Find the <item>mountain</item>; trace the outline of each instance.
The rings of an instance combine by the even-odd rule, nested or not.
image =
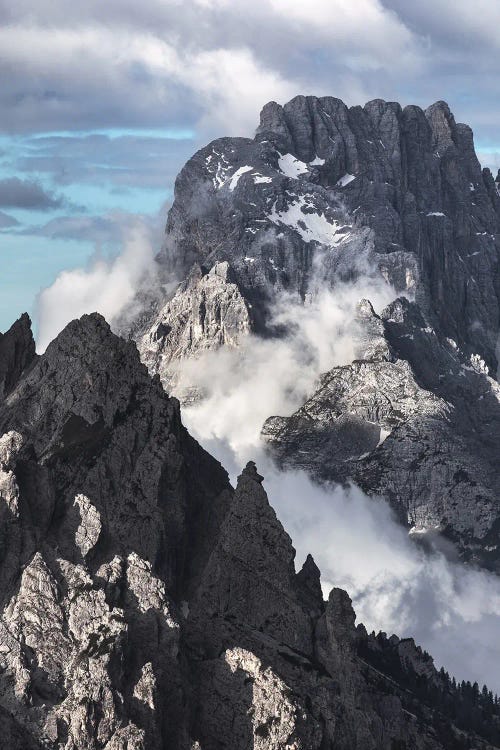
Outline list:
[[[413,532],[439,531],[453,541],[462,558],[498,571],[499,487],[497,455],[500,393],[495,374],[498,363],[500,201],[497,181],[478,165],[469,128],[456,123],[444,102],[423,110],[377,101],[349,109],[333,98],[298,97],[282,108],[273,102],[264,107],[255,139],[222,138],[198,152],[180,172],[157,270],[165,294],[151,302],[128,331],[137,342],[117,336],[96,312],[71,322],[39,357],[26,314],[0,337],[0,748],[7,750],[328,750],[486,750],[500,746],[500,705],[486,686],[456,681],[411,639],[368,632],[357,620],[348,593],[335,587],[324,602],[319,571],[311,554],[297,571],[293,544],[268,501],[264,480],[252,461],[243,468],[234,489],[224,468],[197,443],[183,425],[176,393],[183,361],[262,339],[285,340],[290,331],[273,314],[278,303],[308,306],[322,290],[356,289],[363,278],[392,289],[392,302],[377,312],[368,298],[359,301],[350,322],[354,359],[326,370],[294,414],[268,415],[261,434],[278,465],[304,468],[318,482],[356,482],[366,493],[384,494]]]
[[[370,635],[356,621],[348,594],[335,587],[323,602],[318,569],[310,555],[296,574],[292,543],[270,505],[254,463],[246,465],[234,491],[223,468],[196,443],[182,425],[178,400],[169,396],[141,362],[135,345],[113,334],[102,316],[91,314],[69,324],[38,358],[25,316],[3,338],[3,371],[9,374],[0,409],[0,747],[11,750],[131,750],[244,748],[324,750],[493,748],[500,746],[500,708],[488,691],[466,683],[458,686],[410,639]]]
[[[334,290],[362,278],[393,288],[392,303],[376,314],[368,299],[352,319],[359,348],[353,362],[326,372],[295,414],[269,415],[262,434],[279,464],[305,468],[315,481],[354,481],[370,494],[383,494],[391,501],[403,523],[419,533],[440,532],[453,541],[461,557],[496,571],[500,570],[498,441],[500,434],[499,391],[497,379],[500,321],[500,178],[478,164],[470,127],[457,123],[445,102],[438,102],[426,110],[379,100],[349,108],[336,98],[297,97],[283,107],[273,102],[264,106],[255,138],[220,138],[194,154],[179,174],[157,267],[163,280],[185,279],[171,298],[160,300],[136,338],[142,359],[173,393],[178,387],[179,361],[222,346],[237,348],[249,332],[267,338],[287,336],[274,322],[273,310],[280,300],[293,298],[307,305],[320,289]]]

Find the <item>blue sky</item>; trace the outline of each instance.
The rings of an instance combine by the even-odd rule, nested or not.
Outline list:
[[[172,197],[175,175],[194,148],[194,132],[187,130],[109,128],[98,131],[94,130],[8,135],[0,136],[0,201],[2,182],[7,183],[6,205],[2,205],[3,226],[0,230],[0,250],[3,269],[0,280],[0,330],[5,330],[22,311],[27,310],[36,319],[36,300],[40,290],[50,285],[61,270],[84,266],[98,253],[109,255],[120,251],[122,240],[121,230],[125,215],[141,217],[143,221],[153,221],[157,218],[160,227]],[[17,180],[15,199],[10,198],[13,177]],[[158,232],[158,245],[162,239]]]
[[[153,0],[139,5],[131,0],[94,0],[70,5],[62,0],[0,0],[0,255],[0,330],[4,330],[25,309],[37,318],[37,294],[65,269],[84,267],[96,258],[121,253],[125,231],[137,218],[152,230],[152,241],[159,246],[176,174],[197,147],[220,135],[252,135],[262,104],[271,99],[283,102],[299,93],[338,96],[351,105],[377,97],[426,106],[438,99],[447,99],[458,120],[472,125],[482,163],[496,171],[500,166],[500,79],[498,75],[500,0],[431,0],[411,4],[404,0],[308,0],[260,0],[250,5],[242,0]]]

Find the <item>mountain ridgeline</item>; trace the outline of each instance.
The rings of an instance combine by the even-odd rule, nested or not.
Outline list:
[[[406,524],[439,527],[464,557],[498,570],[498,476],[499,388],[494,376],[498,356],[500,200],[493,176],[478,165],[469,128],[456,124],[444,103],[424,111],[378,101],[350,109],[337,100],[299,97],[283,107],[266,104],[255,139],[222,138],[198,152],[181,171],[158,265],[160,279],[183,279],[174,294],[155,303],[132,328],[136,342],[117,336],[96,312],[69,324],[39,357],[25,315],[0,340],[0,749],[26,750],[486,750],[500,746],[500,705],[488,688],[453,679],[411,640],[370,634],[357,622],[348,593],[335,587],[324,602],[319,571],[311,554],[297,572],[293,544],[271,506],[255,463],[248,462],[233,489],[224,468],[193,439],[183,425],[179,400],[168,394],[178,363],[219,347],[236,348],[246,336],[286,336],[272,324],[272,305],[287,293],[307,305],[318,286],[331,288],[367,275],[393,285],[397,297],[378,315],[367,299],[356,307],[356,360],[324,374],[304,405],[293,415],[269,415],[261,433],[278,464],[305,468],[317,482],[355,480],[367,492],[386,494]]]

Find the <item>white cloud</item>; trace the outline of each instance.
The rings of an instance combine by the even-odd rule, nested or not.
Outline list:
[[[153,249],[149,232],[145,226],[137,222],[125,240],[123,250],[119,255],[111,259],[107,259],[97,256],[93,258],[86,269],[80,268],[61,272],[52,285],[40,293],[37,304],[38,322],[37,351],[43,352],[52,339],[59,333],[66,324],[84,314],[97,311],[104,315],[111,325],[126,311],[131,315],[137,310],[134,298],[141,285],[153,286],[155,282],[153,267]]]
[[[73,29],[18,26],[0,29],[0,47],[4,58],[18,71],[37,71],[37,76],[52,81],[54,88],[69,92],[71,85],[84,89],[87,97],[98,99],[106,93],[111,100],[122,97],[133,83],[134,69],[143,71],[144,81],[134,86],[134,100],[126,99],[122,104],[127,104],[133,112],[139,109],[144,118],[148,107],[156,110],[163,105],[166,124],[169,118],[169,108],[177,109],[176,97],[180,88],[187,90],[190,99],[201,112],[197,124],[206,131],[220,132],[252,135],[260,108],[269,99],[288,100],[298,91],[297,85],[287,80],[277,71],[268,69],[258,61],[250,48],[184,49],[182,44],[174,45],[154,33],[90,26]],[[62,102],[59,106],[63,110],[66,105]]]
[[[404,529],[395,521],[385,502],[368,498],[355,487],[347,491],[339,487],[326,489],[313,485],[303,473],[278,474],[267,468],[270,473],[265,482],[271,501],[290,534],[298,551],[299,564],[311,551],[321,571],[325,590],[334,585],[347,589],[353,599],[359,622],[363,622],[368,628],[411,637],[433,655],[438,666],[443,665],[458,678],[486,683],[494,690],[500,690],[498,629],[500,625],[500,581],[498,577],[449,560],[440,551],[429,554],[410,540]]]
[[[250,134],[255,126],[261,106],[270,98],[283,102],[295,94],[335,95],[354,105],[379,96],[427,105],[436,99],[449,99],[459,118],[486,127],[493,116],[498,122],[498,81],[490,55],[498,48],[498,6],[488,0],[479,0],[479,8],[461,0],[451,6],[448,0],[410,4],[402,0],[360,0],[354,4],[341,0],[312,0],[306,4],[290,0],[264,0],[249,4],[239,0],[154,0],[140,5],[129,0],[111,0],[105,3],[95,0],[70,6],[62,0],[23,0],[0,10],[4,22],[0,29],[0,66],[5,74],[0,95],[4,111],[2,127],[22,129],[104,125],[187,125],[200,128],[203,138],[221,133]],[[469,96],[473,79],[474,97]]]
[[[270,0],[270,6],[276,17],[282,19],[299,35],[314,33],[318,42],[325,44],[334,44],[339,46],[338,53],[343,55],[345,63],[355,70],[388,68],[393,69],[395,55],[404,67],[416,64],[420,42],[395,14],[386,9],[378,0],[358,0],[354,3],[343,0],[311,0],[307,3],[293,2],[286,0]]]

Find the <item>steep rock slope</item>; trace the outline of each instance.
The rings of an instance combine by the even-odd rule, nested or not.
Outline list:
[[[133,345],[113,335],[103,319],[93,314],[69,325],[10,393],[0,410],[1,440],[1,565],[2,617],[0,627],[1,705],[49,747],[86,748],[156,747],[167,730],[171,747],[181,746],[187,731],[182,709],[183,682],[179,660],[179,610],[172,597],[180,598],[194,583],[233,494],[223,469],[192,440],[181,425],[178,402],[167,398],[158,380],[151,380]],[[152,708],[154,690],[158,695]]]
[[[94,315],[72,322],[23,375],[0,407],[0,731],[1,747],[69,750],[247,749],[362,749],[495,747],[497,715],[476,713],[476,726],[457,728],[455,719],[431,702],[436,691],[457,708],[458,696],[410,641],[390,648],[358,627],[347,593],[334,588],[327,603],[322,600],[318,569],[310,557],[296,575],[292,544],[269,504],[254,464],[247,465],[234,492],[222,467],[199,447],[181,425],[178,402],[165,394],[157,378],[150,378],[133,345],[113,335],[102,317]],[[426,680],[427,691],[414,689],[414,675]]]
[[[35,358],[35,343],[31,331],[29,315],[25,314],[18,319],[5,334],[0,333],[0,399],[11,391],[22,374],[29,366]]]
[[[176,384],[175,369],[180,360],[210,349],[216,349],[222,346],[237,347],[242,337],[252,330],[251,307],[242,295],[228,262],[215,263],[209,273],[204,274],[200,266],[195,264],[185,282],[179,285],[172,299],[163,306],[138,341],[142,360],[151,372],[160,374],[164,385],[169,388]]]

